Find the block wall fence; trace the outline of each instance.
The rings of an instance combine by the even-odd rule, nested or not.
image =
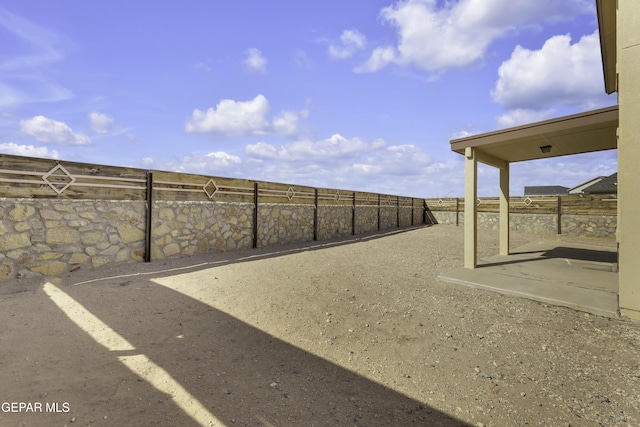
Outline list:
[[[510,229],[520,231],[539,234],[560,234],[596,237],[615,238],[617,226],[617,196],[609,194],[597,195],[538,196],[524,197],[511,197],[509,203],[509,214]],[[464,198],[453,198],[439,199],[431,198],[425,200],[427,223],[450,224],[464,224]],[[477,200],[478,216],[478,228],[498,230],[499,226],[499,198],[484,197]]]
[[[327,239],[425,224],[425,200],[398,196],[217,177],[69,162],[0,154],[0,282],[41,275],[53,276],[84,267],[99,267],[107,264],[148,261]]]

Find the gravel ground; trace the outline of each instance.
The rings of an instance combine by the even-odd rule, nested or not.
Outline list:
[[[0,287],[0,425],[109,425],[178,425],[217,424],[245,426],[525,426],[640,426],[640,325],[438,281],[437,275],[462,266],[462,227],[440,225],[380,236],[277,248],[71,273],[43,287],[43,282],[18,282]],[[82,305],[75,313],[89,312],[106,324],[95,326],[93,334],[119,334],[131,347],[116,347],[113,340],[101,343],[75,323],[49,297],[53,289]],[[498,253],[498,234],[492,231],[479,235],[480,258]],[[615,246],[611,240],[545,236],[549,239]],[[514,248],[542,237],[515,233],[511,236]],[[13,412],[9,402],[31,403],[33,411]]]

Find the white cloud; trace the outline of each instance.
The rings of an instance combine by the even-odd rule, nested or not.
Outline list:
[[[354,72],[359,73],[368,73],[375,72],[383,68],[390,63],[393,62],[396,57],[396,53],[394,47],[377,47],[373,52],[369,59],[364,63],[354,68]]]
[[[32,145],[19,145],[12,142],[8,142],[4,143],[0,143],[0,152],[6,154],[42,158],[46,158],[59,159],[60,157],[59,153],[55,150],[50,150],[46,147],[36,147]]]
[[[65,146],[91,145],[92,141],[87,135],[80,133],[75,133],[66,123],[50,119],[40,115],[27,120],[20,121],[20,133],[31,136],[41,143],[54,145]]]
[[[103,134],[108,133],[111,129],[114,123],[114,119],[108,115],[96,112],[90,112],[89,116],[91,123],[91,128],[94,132]]]
[[[210,108],[206,111],[194,110],[191,118],[187,123],[185,127],[186,132],[193,133],[214,133],[223,135],[234,136],[264,135],[274,133],[287,136],[296,135],[299,119],[308,117],[309,113],[308,108],[298,112],[282,110],[270,123],[266,116],[270,109],[268,99],[260,94],[250,101],[236,101],[228,99],[220,101],[215,108]]]
[[[367,42],[365,36],[357,30],[344,30],[340,37],[340,45],[331,44],[328,49],[328,52],[331,58],[338,59],[345,59],[351,57],[355,52],[364,48]]]
[[[388,145],[382,138],[367,142],[358,137],[348,138],[337,134],[326,139],[314,141],[302,140],[282,145],[278,145],[262,142],[246,146],[245,152],[248,158],[244,165],[250,166],[250,174],[258,178],[278,182],[292,182],[297,184],[351,190],[373,191],[392,194],[421,195],[446,187],[450,184],[448,178],[444,176],[447,172],[457,177],[459,171],[459,164],[455,168],[445,163],[432,161],[429,155],[414,145]]]
[[[253,158],[289,161],[324,161],[339,158],[344,158],[372,150],[372,146],[357,138],[348,139],[338,134],[334,134],[329,138],[319,141],[301,140],[277,147],[263,142],[246,146],[246,154]]]
[[[260,135],[265,134],[268,127],[268,123],[265,117],[269,109],[269,102],[263,95],[259,94],[252,101],[237,101],[226,99],[219,102],[215,108],[210,108],[206,111],[202,111],[198,109],[194,110],[191,118],[187,123],[185,128],[186,132],[193,133],[215,133],[229,135]]]
[[[155,165],[155,161],[153,158],[149,157],[146,157],[141,160],[141,164],[145,167],[150,168],[154,166]]]
[[[520,109],[514,109],[500,116],[497,121],[499,128],[508,128],[526,124],[533,123],[547,119],[553,115],[554,111],[553,109],[536,110]]]
[[[368,62],[356,69],[360,72],[375,72],[391,62],[404,66],[413,65],[425,71],[433,72],[454,67],[469,67],[483,58],[492,42],[506,33],[521,27],[559,19],[592,10],[594,6],[585,0],[569,0],[560,2],[555,0],[466,0],[441,2],[434,0],[403,0],[382,9],[380,15],[383,21],[397,28],[399,42],[395,48],[390,47],[376,48]]]
[[[545,109],[555,105],[563,105],[585,109],[591,109],[606,105],[608,99],[604,92],[600,48],[598,31],[585,36],[572,45],[570,35],[560,35],[552,37],[546,41],[540,50],[529,50],[517,45],[510,58],[501,65],[498,72],[499,78],[491,95],[494,100],[507,108],[518,109]]]
[[[282,135],[292,135],[296,132],[299,119],[299,115],[297,113],[289,111],[282,111],[279,115],[275,117],[272,123],[275,132]]]
[[[264,57],[259,49],[253,48],[247,49],[247,56],[244,62],[246,66],[250,71],[254,71],[262,73],[266,72],[267,61]]]
[[[203,155],[192,153],[186,154],[177,159],[165,160],[160,160],[149,158],[144,158],[141,162],[144,167],[151,167],[178,172],[200,174],[223,176],[232,176],[247,177],[239,169],[242,165],[242,160],[237,156],[232,155],[222,151],[212,152]]]

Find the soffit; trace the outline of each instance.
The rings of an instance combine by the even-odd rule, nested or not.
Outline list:
[[[613,149],[617,148],[618,106],[600,109],[526,125],[459,139],[451,140],[451,150],[464,155],[465,148],[470,147],[476,148],[494,158],[509,162],[516,162]],[[539,147],[551,145],[549,153],[543,153]]]
[[[616,0],[596,0],[601,52],[603,65],[605,89],[606,93],[611,94],[617,90],[616,73],[616,56],[617,58],[616,35],[617,22],[616,15],[617,13]]]

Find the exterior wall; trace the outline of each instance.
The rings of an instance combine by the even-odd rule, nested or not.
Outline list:
[[[353,210],[352,206],[318,206],[318,239],[323,240],[352,235]]]
[[[399,213],[399,217],[400,227],[404,227],[411,226],[412,224],[412,209],[409,207],[401,207]]]
[[[312,241],[314,237],[314,206],[304,205],[259,204],[258,215],[258,247],[264,247],[270,245]],[[251,245],[251,239],[248,244]]]
[[[396,228],[398,224],[397,219],[398,214],[397,213],[397,207],[395,206],[389,207],[391,206],[382,206],[380,209],[380,229],[383,230],[394,228]]]
[[[422,224],[421,210],[417,209],[420,221],[411,221],[410,207],[416,205],[416,199],[398,196],[301,186],[279,183],[151,170],[128,168],[0,154],[0,282],[29,277],[54,276],[83,267],[97,267],[107,264],[165,259],[217,252],[328,239],[398,227],[398,206],[403,208],[400,214],[402,226]]]
[[[177,202],[173,201],[156,201],[152,211],[152,236],[151,255],[153,260],[176,257],[181,257],[212,252],[219,252],[251,248],[253,239],[253,205],[244,203]]]
[[[618,146],[618,187],[619,206],[618,219],[620,228],[618,233],[619,249],[619,293],[621,314],[640,320],[640,265],[637,258],[640,253],[640,201],[637,196],[637,190],[640,186],[640,175],[637,170],[640,162],[640,96],[640,34],[640,3],[636,0],[619,0],[617,18],[617,62],[619,113]]]
[[[561,219],[561,234],[593,237],[615,237],[617,227],[617,217],[612,215],[562,214]],[[551,234],[558,234],[557,214],[530,214],[510,213],[510,230],[532,233]],[[478,215],[478,228],[499,230],[499,213],[481,212]],[[432,213],[439,224],[456,224],[456,212],[436,211]],[[464,224],[464,212],[459,212],[459,222]]]
[[[355,226],[356,230],[356,234],[359,234],[377,231],[378,229],[378,206],[357,206],[355,211],[356,213],[356,221]]]
[[[145,202],[89,200],[61,201],[54,199],[0,199],[0,281],[14,278],[31,277],[39,275],[52,276],[82,266],[98,267],[110,263],[142,261],[144,256],[145,222]]]

